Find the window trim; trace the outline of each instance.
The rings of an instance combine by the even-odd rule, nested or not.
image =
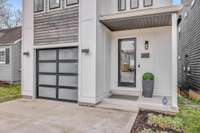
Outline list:
[[[43,8],[44,9],[38,10],[36,12],[35,7],[35,1],[37,0],[34,0],[34,13],[36,13],[43,12],[45,8],[45,0],[42,0]]]
[[[118,11],[125,11],[127,7],[126,6],[126,0],[125,1],[125,8],[123,9],[119,8],[121,7],[121,2],[120,1],[122,0],[118,0]]]
[[[59,0],[59,5],[60,6],[51,8],[50,5],[50,0],[48,0],[49,2],[48,1],[49,5],[49,10],[53,10],[56,9],[61,8],[61,0]]]
[[[132,4],[132,0],[130,0],[130,5],[130,9],[137,9],[139,8],[139,0],[137,0],[137,7],[134,7],[134,8],[131,6]]]
[[[6,59],[7,58],[6,55],[7,57],[6,49],[8,48],[0,48],[0,52],[4,52],[4,61],[0,61],[1,66],[2,65],[6,65],[7,64],[6,61],[7,63]],[[1,55],[0,54],[0,56],[1,56]]]
[[[65,3],[66,7],[79,4],[79,0],[77,0],[77,2],[76,3],[68,4],[68,1],[67,3],[68,0],[65,0],[66,4]]]
[[[147,0],[143,0],[143,6],[145,7],[149,7],[153,6],[153,0],[151,0],[151,4],[149,5],[145,5],[145,1]]]
[[[135,69],[134,73],[135,77],[135,83],[133,78],[133,82],[131,83],[125,82],[121,82],[121,73],[120,75],[121,71],[121,50],[120,52],[121,48],[121,42],[124,41],[135,41],[135,59],[134,57],[135,61],[135,68],[138,69],[136,68],[137,64],[136,66],[137,60],[137,56],[136,58],[137,54],[137,39],[133,37],[134,38],[124,38],[118,39],[118,87],[136,87],[137,80],[136,76],[137,78],[137,73]]]

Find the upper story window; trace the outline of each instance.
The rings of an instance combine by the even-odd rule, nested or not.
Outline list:
[[[118,0],[118,11],[122,11],[126,10],[126,0]]]
[[[9,64],[9,48],[1,48],[0,51],[0,64]]]
[[[39,12],[44,11],[44,0],[34,0],[34,12]]]
[[[79,3],[79,0],[66,0],[66,4],[67,6],[77,4]]]
[[[130,0],[130,8],[133,9],[139,8],[139,0]]]
[[[49,9],[61,8],[60,7],[60,0],[49,0]]]
[[[154,6],[153,5],[153,0],[144,0],[144,7]]]

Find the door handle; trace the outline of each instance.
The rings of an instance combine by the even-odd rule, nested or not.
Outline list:
[[[138,68],[142,67],[140,66],[142,65],[138,64]]]

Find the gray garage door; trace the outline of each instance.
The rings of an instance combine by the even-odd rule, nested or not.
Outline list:
[[[78,48],[72,47],[74,48],[71,48],[50,49],[37,50],[37,84],[37,97],[40,98],[57,100],[76,101],[77,101],[78,97]]]

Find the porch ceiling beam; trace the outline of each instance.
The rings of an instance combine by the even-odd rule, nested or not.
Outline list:
[[[171,15],[174,13],[177,13],[180,9],[181,11],[182,6],[168,6],[170,7],[154,8],[153,8],[138,10],[126,12],[118,13],[110,15],[105,15],[107,16],[100,17],[100,22],[102,23],[112,31],[129,30],[133,29],[148,28],[154,27],[171,26],[172,24],[172,19]]]

